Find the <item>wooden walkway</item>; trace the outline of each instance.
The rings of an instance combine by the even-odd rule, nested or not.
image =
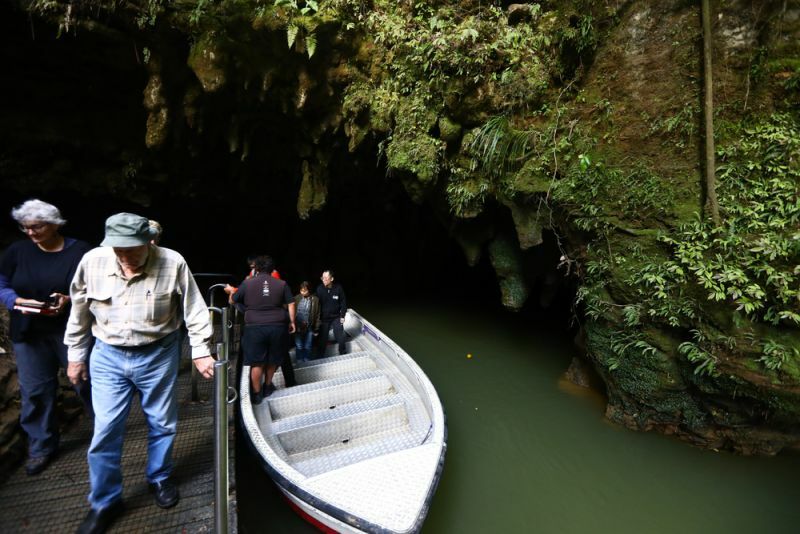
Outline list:
[[[123,498],[126,508],[124,515],[116,521],[109,533],[155,532],[205,533],[214,531],[213,381],[199,380],[200,403],[191,402],[191,363],[184,358],[179,376],[179,420],[173,455],[175,466],[173,475],[179,486],[181,499],[176,507],[164,511],[156,506],[144,475],[147,453],[147,429],[138,401],[134,401],[127,424],[122,463],[124,482]],[[86,452],[93,432],[87,417],[81,416],[80,420],[62,436],[60,453],[44,472],[35,476],[27,476],[21,465],[0,488],[0,533],[74,533],[88,511],[87,495],[89,490]],[[234,422],[230,408],[230,474],[234,473]],[[230,533],[236,533],[236,508],[235,493],[232,487],[230,513],[231,522]],[[230,385],[234,385],[234,371],[230,372]]]

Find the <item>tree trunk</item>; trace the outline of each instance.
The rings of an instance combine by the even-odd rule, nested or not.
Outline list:
[[[720,225],[719,207],[716,192],[715,163],[715,151],[713,121],[713,91],[712,68],[712,41],[710,0],[702,0],[703,43],[704,67],[704,91],[705,97],[704,101],[705,143],[705,178],[706,194],[705,205],[706,213],[710,215],[715,225]]]

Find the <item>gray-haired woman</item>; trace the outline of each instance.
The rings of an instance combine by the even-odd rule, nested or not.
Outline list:
[[[9,246],[0,260],[0,300],[11,312],[11,334],[17,366],[22,403],[20,417],[21,425],[29,437],[29,454],[25,466],[27,474],[34,475],[44,470],[58,449],[59,441],[58,423],[55,410],[58,382],[57,378],[58,368],[67,366],[67,350],[63,341],[69,305],[69,285],[82,256],[91,248],[86,242],[61,236],[60,228],[66,223],[57,207],[34,198],[13,209],[11,214],[29,239],[18,241]],[[91,413],[90,391],[88,383],[83,383],[77,390],[87,410]]]

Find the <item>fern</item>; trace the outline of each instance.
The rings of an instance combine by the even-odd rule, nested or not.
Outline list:
[[[291,23],[287,28],[287,38],[288,46],[290,49],[294,45],[298,33],[299,27]]]
[[[467,149],[474,154],[483,170],[488,174],[498,177],[515,167],[520,165],[531,153],[533,132],[516,130],[510,124],[507,116],[501,115],[492,118],[483,125],[468,145]]]

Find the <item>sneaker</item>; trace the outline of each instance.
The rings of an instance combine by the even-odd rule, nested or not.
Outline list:
[[[44,471],[51,461],[53,455],[44,455],[46,456],[34,457],[29,457],[25,464],[25,470],[27,475],[30,476],[36,475]]]

